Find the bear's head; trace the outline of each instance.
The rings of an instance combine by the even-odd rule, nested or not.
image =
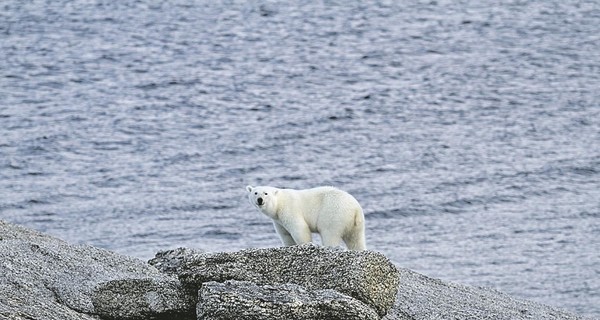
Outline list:
[[[270,217],[275,218],[277,209],[277,194],[279,191],[279,189],[273,187],[263,186],[247,186],[246,189],[248,193],[248,198],[251,204],[258,208],[262,212]]]

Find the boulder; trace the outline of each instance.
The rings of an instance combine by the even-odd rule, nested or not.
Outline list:
[[[157,270],[143,261],[86,245],[71,245],[59,239],[25,228],[0,221],[0,319],[98,319],[101,312],[104,318],[120,318],[126,314],[129,318],[160,317],[162,313],[170,314],[172,306],[181,307],[185,302],[173,300],[182,297],[175,294],[170,295],[167,304],[164,299],[147,296],[148,304],[155,307],[129,311],[121,314],[111,314],[104,312],[113,308],[105,304],[119,299],[108,299],[109,294],[120,281],[145,283],[153,289],[148,292],[172,292],[179,284],[178,280]],[[195,319],[194,303],[187,306]],[[147,310],[152,310],[155,314],[149,314]]]
[[[185,264],[192,260],[194,256],[199,256],[207,252],[194,249],[181,247],[176,249],[161,251],[156,254],[154,258],[149,261],[149,264],[152,265],[160,271],[173,276],[178,276],[179,272],[185,268]]]
[[[395,305],[384,319],[388,320],[410,319],[414,320],[437,319],[472,319],[509,320],[543,319],[581,320],[587,318],[556,308],[526,300],[518,299],[493,289],[469,286],[432,278],[404,268],[399,268],[400,276],[400,284]]]
[[[96,288],[92,296],[92,301],[95,308],[95,313],[106,319],[194,319],[195,299],[196,293],[186,293],[181,287],[177,280],[158,280],[150,278],[142,279],[141,278],[112,280],[100,283]]]
[[[159,253],[150,263],[159,269],[177,274],[182,284],[190,289],[200,289],[203,283],[212,281],[221,282],[228,280],[249,281],[259,285],[292,283],[299,285],[308,290],[331,289],[359,300],[374,309],[380,316],[384,316],[394,304],[400,277],[397,268],[382,254],[371,251],[350,251],[339,248],[322,247],[310,243],[298,246],[263,249],[251,249],[234,252],[204,253],[167,251]]]
[[[320,290],[306,290],[300,286],[294,284],[258,285],[252,282],[228,280],[223,283],[213,282],[204,283],[199,291],[199,302],[197,306],[197,319],[216,320],[241,319],[266,320],[273,319],[289,319],[304,320],[321,319],[342,320],[365,319],[379,319],[377,313],[367,305],[355,299],[330,289]]]

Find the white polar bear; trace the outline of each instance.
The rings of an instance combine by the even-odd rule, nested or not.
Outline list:
[[[250,202],[260,211],[272,219],[276,230],[285,246],[307,243],[312,241],[312,232],[319,233],[324,246],[338,246],[343,241],[350,250],[365,250],[365,228],[363,211],[357,200],[349,194],[333,187],[320,187],[302,190],[288,189],[281,189],[267,186],[247,187],[248,197]]]

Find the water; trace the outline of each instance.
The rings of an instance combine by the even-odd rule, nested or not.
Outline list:
[[[201,1],[4,1],[0,5],[0,218],[53,234],[73,243],[86,243],[148,260],[156,251],[182,246],[218,251],[280,245],[268,219],[254,210],[244,197],[246,184],[300,188],[331,184],[354,194],[366,212],[368,246],[389,256],[397,264],[438,278],[497,289],[514,295],[600,318],[600,4],[595,1],[503,1],[489,6],[472,1],[283,2]]]

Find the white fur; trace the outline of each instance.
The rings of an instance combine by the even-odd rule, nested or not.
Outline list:
[[[320,187],[302,190],[288,189],[282,189],[266,186],[246,186],[250,203],[260,211],[272,219],[276,230],[285,246],[300,244],[312,241],[312,233],[319,233],[324,246],[338,246],[343,241],[350,250],[365,250],[365,228],[363,211],[357,200],[351,195],[341,190],[331,187]]]

